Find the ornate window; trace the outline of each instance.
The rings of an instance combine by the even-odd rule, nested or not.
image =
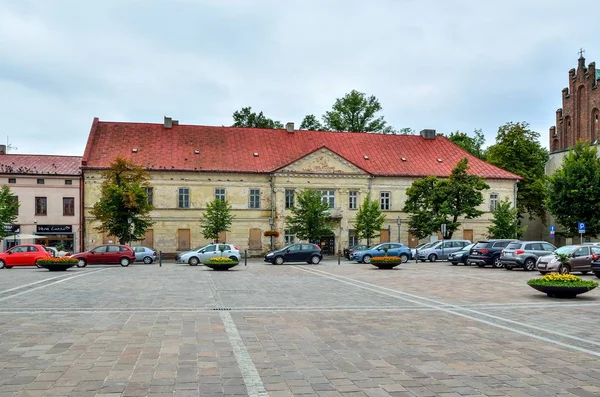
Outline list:
[[[354,210],[358,208],[358,191],[349,191],[349,197],[348,208]]]

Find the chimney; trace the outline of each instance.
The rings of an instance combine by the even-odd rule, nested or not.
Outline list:
[[[173,124],[173,121],[171,117],[164,116],[164,128],[169,129],[171,129]]]
[[[7,149],[6,145],[0,145],[0,155],[5,155],[6,153],[6,149]]]
[[[425,139],[435,139],[436,135],[436,130],[434,129],[424,129],[420,131],[420,133],[421,137]]]
[[[294,128],[294,124],[293,122],[289,122],[287,123],[286,124],[286,131],[289,133],[294,133],[295,129]]]

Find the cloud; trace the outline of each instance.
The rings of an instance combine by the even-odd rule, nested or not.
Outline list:
[[[547,145],[547,130],[555,121],[555,109],[561,106],[561,89],[567,85],[568,70],[576,65],[578,47],[585,47],[589,62],[600,56],[600,30],[593,23],[574,25],[571,5],[557,0],[523,2],[514,0],[501,2],[406,0],[255,1],[161,1],[157,0],[85,2],[70,0],[47,1],[0,1],[0,111],[5,133],[21,153],[82,154],[93,117],[115,121],[161,122],[164,114],[189,124],[230,125],[233,111],[248,105],[277,120],[300,122],[307,113],[322,115],[337,99],[353,88],[379,97],[386,120],[395,127],[434,128],[441,132],[482,128],[490,144],[499,126],[509,121],[528,121]],[[594,7],[592,1],[581,0],[577,8]]]

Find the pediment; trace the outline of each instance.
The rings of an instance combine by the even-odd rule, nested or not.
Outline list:
[[[276,171],[279,173],[309,174],[364,175],[368,173],[327,148],[321,148],[313,152],[300,158]]]

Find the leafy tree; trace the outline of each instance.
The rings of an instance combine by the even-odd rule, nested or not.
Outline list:
[[[325,130],[323,126],[316,117],[315,115],[311,114],[306,116],[305,116],[300,126],[300,130],[305,130],[320,131]]]
[[[16,195],[13,195],[8,185],[5,185],[0,188],[0,239],[1,239],[9,234],[5,229],[5,225],[10,225],[14,224],[17,218],[19,205]]]
[[[409,127],[402,127],[404,128],[400,128],[398,131],[394,132],[398,135],[415,135],[416,133],[417,132],[413,129]]]
[[[468,152],[473,155],[481,159],[485,159],[485,150],[482,148],[485,143],[485,138],[481,130],[482,129],[474,129],[474,136],[469,136],[468,134],[458,131],[450,133],[448,139]]]
[[[367,239],[367,244],[371,245],[371,239],[378,236],[386,217],[381,210],[378,202],[374,200],[372,202],[367,196],[359,208],[356,218],[355,229],[360,239]]]
[[[210,239],[218,243],[219,233],[229,231],[234,217],[231,213],[231,205],[225,201],[217,198],[208,203],[206,211],[202,215],[200,221],[204,238]]]
[[[521,238],[527,226],[521,227],[518,218],[518,211],[516,208],[512,208],[512,202],[507,198],[498,202],[496,209],[492,211],[493,217],[491,224],[488,228],[490,238],[503,239],[517,239]]]
[[[404,211],[410,214],[409,219],[409,231],[419,238],[424,238],[440,230],[442,224],[446,224],[446,234],[443,238],[451,238],[460,225],[459,218],[470,219],[477,218],[484,213],[476,208],[483,203],[483,196],[481,192],[489,187],[483,178],[468,174],[469,167],[467,158],[463,158],[456,165],[447,179],[441,179],[432,176],[423,178],[416,181],[407,189],[407,199],[405,204]]]
[[[496,143],[488,148],[486,158],[487,162],[525,178],[518,184],[517,201],[517,208],[520,217],[527,212],[531,220],[535,216],[545,220],[546,212],[545,203],[546,189],[545,165],[549,157],[548,151],[539,142],[539,133],[529,129],[529,124],[525,122],[509,122],[499,128]]]
[[[283,128],[283,124],[279,121],[275,121],[264,116],[262,111],[259,113],[252,112],[252,107],[243,107],[242,109],[233,113],[233,117],[234,123],[232,127],[260,128],[271,129],[279,129]]]
[[[597,148],[578,142],[574,148],[570,149],[563,160],[562,166],[549,177],[548,192],[546,203],[550,212],[563,227],[566,235],[571,237],[578,234],[578,222],[586,222],[586,234],[595,237],[600,233],[600,161],[597,157]]]
[[[333,227],[330,218],[329,209],[329,205],[323,201],[322,196],[317,190],[305,189],[297,193],[295,206],[291,208],[292,215],[286,217],[286,222],[291,232],[301,239],[306,240],[318,239],[322,236],[333,234]]]
[[[146,170],[125,159],[117,157],[108,169],[102,173],[103,181],[101,187],[101,193],[99,201],[95,203],[90,213],[101,225],[95,228],[101,232],[106,232],[118,238],[120,245],[136,240],[141,240],[152,223],[149,213],[153,208],[148,199],[145,188],[150,187]]]

